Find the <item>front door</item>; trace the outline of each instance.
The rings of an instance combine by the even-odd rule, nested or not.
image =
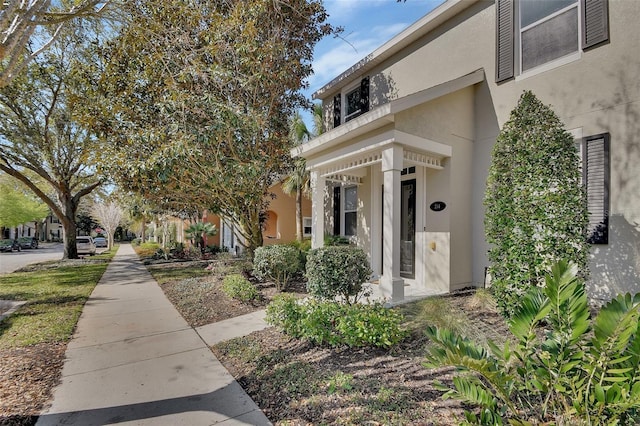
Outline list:
[[[401,182],[401,209],[400,262],[400,276],[404,278],[415,279],[415,230],[416,208],[416,179],[406,180]]]

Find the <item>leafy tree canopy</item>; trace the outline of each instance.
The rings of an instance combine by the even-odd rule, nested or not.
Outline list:
[[[103,179],[97,175],[95,166],[96,154],[101,148],[101,142],[75,119],[77,104],[71,100],[71,93],[77,85],[77,76],[74,71],[83,51],[89,43],[86,26],[68,24],[46,52],[28,65],[25,72],[16,77],[11,84],[0,89],[0,170],[14,177],[35,193],[61,221],[65,234],[65,257],[73,258],[77,257],[75,242],[76,228],[76,214],[81,199],[102,184]]]
[[[15,180],[10,180],[6,174],[0,174],[0,193],[3,195],[0,198],[0,227],[15,227],[26,222],[37,221],[45,218],[49,211],[46,205],[32,195],[33,194]]]
[[[316,0],[292,0],[282,1],[260,0],[203,2],[191,0],[164,2],[153,0],[139,0],[126,3],[126,12],[130,21],[116,39],[102,49],[103,61],[86,74],[95,78],[86,90],[95,101],[88,103],[85,120],[102,134],[119,140],[105,152],[102,164],[110,167],[119,184],[132,191],[142,194],[156,205],[175,210],[190,208],[208,209],[236,223],[250,250],[262,244],[260,213],[266,208],[270,185],[289,167],[288,119],[298,107],[307,106],[307,102],[299,92],[311,72],[312,48],[322,37],[335,31],[325,21],[327,16],[321,2]]]
[[[6,86],[34,59],[54,42],[61,32],[65,23],[73,19],[84,17],[97,16],[104,12],[110,0],[71,0],[53,2],[49,0],[3,0],[0,13],[0,87]]]

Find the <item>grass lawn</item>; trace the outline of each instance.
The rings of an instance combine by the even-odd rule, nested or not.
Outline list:
[[[110,251],[83,261],[64,261],[46,262],[28,272],[17,272],[0,276],[0,299],[7,300],[25,301],[27,302],[14,313],[0,322],[0,349],[15,348],[44,343],[67,342],[72,334],[85,302],[106,269],[108,262],[116,253],[117,247]]]

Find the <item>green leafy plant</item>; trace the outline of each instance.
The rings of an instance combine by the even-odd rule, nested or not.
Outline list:
[[[345,373],[341,371],[337,371],[334,375],[330,377],[328,385],[328,393],[331,394],[344,391],[349,391],[353,389],[353,375]]]
[[[185,235],[189,238],[194,240],[195,245],[199,248],[203,255],[206,247],[205,242],[205,236],[215,236],[218,232],[217,228],[214,224],[207,222],[198,222],[190,225],[185,231]]]
[[[299,303],[298,299],[294,296],[290,294],[277,294],[267,306],[266,311],[266,322],[281,329],[285,333],[291,336],[298,338],[302,336],[300,321],[303,314],[303,309]]]
[[[502,313],[510,317],[530,287],[544,284],[544,275],[557,260],[572,259],[578,266],[581,275],[586,277],[589,248],[587,242],[586,231],[588,216],[585,191],[582,184],[579,158],[573,139],[551,108],[542,104],[531,91],[526,91],[522,95],[516,107],[500,133],[494,146],[484,202],[486,208],[485,223],[487,241],[490,245],[489,255],[492,288]]]
[[[388,348],[402,341],[407,333],[401,327],[403,316],[395,310],[385,308],[379,304],[345,304],[331,301],[311,299],[300,302],[290,295],[278,295],[267,307],[267,322],[282,329],[285,333],[297,338],[304,338],[318,345],[361,347],[367,346]]]
[[[296,248],[290,245],[271,245],[256,248],[254,255],[254,267],[253,272],[256,278],[263,280],[273,280],[278,290],[281,291],[285,290],[292,277],[299,273],[301,269],[300,258],[300,251]]]
[[[310,250],[307,256],[306,275],[308,280],[307,289],[311,295],[323,299],[333,299],[337,296],[342,297],[346,303],[350,303],[352,298],[356,300],[362,289],[362,284],[370,278],[372,272],[366,255],[361,248],[353,246],[331,246]]]
[[[256,287],[241,275],[237,274],[233,274],[225,277],[222,285],[222,289],[225,294],[230,297],[244,302],[248,302],[259,298],[260,294]]]
[[[640,295],[620,295],[603,307],[592,323],[583,283],[578,276],[578,266],[561,261],[553,266],[551,273],[546,275],[544,288],[532,287],[510,320],[510,329],[516,341],[513,350],[508,343],[501,348],[489,340],[488,349],[446,329],[428,328],[427,333],[433,342],[428,355],[429,366],[455,365],[462,373],[453,378],[454,388],[442,387],[446,392],[443,398],[457,398],[480,408],[479,414],[467,412],[465,417],[469,423],[526,425],[553,422],[560,424],[635,424],[640,422]]]

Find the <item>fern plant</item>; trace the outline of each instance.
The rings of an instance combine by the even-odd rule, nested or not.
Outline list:
[[[508,342],[502,349],[489,340],[487,348],[445,329],[430,328],[426,331],[434,344],[429,350],[427,367],[454,365],[462,372],[453,379],[454,388],[438,384],[445,391],[444,398],[456,398],[480,408],[479,412],[466,412],[466,421],[471,424],[504,424],[524,425],[545,423],[560,424],[635,424],[640,422],[640,295],[620,295],[603,307],[592,323],[583,282],[577,277],[578,266],[559,261],[545,277],[545,287],[532,287],[508,323],[515,342],[512,349]]]

